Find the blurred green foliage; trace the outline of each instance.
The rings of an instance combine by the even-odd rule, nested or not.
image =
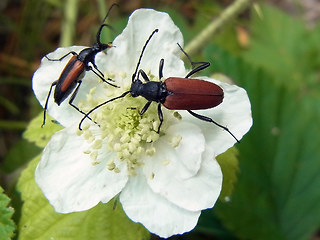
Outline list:
[[[220,154],[217,158],[217,160],[221,168],[223,175],[223,183],[221,192],[219,198],[222,201],[228,201],[228,200],[232,194],[234,187],[234,186],[237,181],[237,174],[239,173],[239,169],[238,158],[239,153],[236,147],[232,147],[222,154]]]
[[[251,130],[230,154],[218,159],[224,172],[224,186],[229,180],[230,186],[224,189],[223,196],[213,209],[203,211],[195,230],[182,236],[175,236],[170,239],[310,239],[320,226],[320,129],[319,125],[320,115],[320,43],[320,24],[316,25],[313,29],[308,29],[303,21],[295,18],[270,6],[260,5],[262,11],[259,15],[251,8],[251,13],[226,25],[200,55],[191,57],[196,61],[209,61],[213,65],[202,74],[222,73],[247,90],[252,106],[254,124]],[[111,204],[97,206],[86,213],[56,214],[44,198],[34,181],[33,172],[39,158],[34,158],[50,137],[59,128],[44,128],[40,137],[34,128],[41,125],[41,113],[32,123],[24,135],[30,142],[21,140],[8,152],[1,163],[1,172],[8,192],[12,195],[16,194],[9,189],[16,179],[14,172],[24,167],[26,163],[33,159],[19,181],[18,187],[22,194],[22,200],[25,201],[19,225],[21,239],[31,239],[35,236],[44,237],[51,236],[54,231],[57,237],[65,237],[72,240],[69,230],[73,229],[75,235],[93,239],[110,236],[108,230],[126,232],[109,226],[120,226],[119,221],[125,222],[124,226],[136,234],[133,239],[142,239],[147,236],[140,226],[132,223],[124,217],[119,205],[114,212]],[[54,45],[40,38],[45,20],[56,6],[61,12],[64,3],[52,0],[42,4],[38,1],[29,1],[22,15],[25,23],[18,27],[4,17],[7,27],[18,30],[20,43],[24,45],[26,59],[31,59],[40,53],[54,49]],[[191,22],[169,6],[157,10],[167,11],[184,34],[186,44],[211,20],[212,16],[217,16],[223,8],[220,4],[204,1],[196,7],[198,12]],[[113,35],[119,34],[126,24],[127,16],[122,15],[112,19]],[[249,45],[243,48],[238,41],[238,33],[236,29],[239,25],[248,28]],[[3,105],[15,114],[20,107],[0,94]],[[33,97],[30,111],[32,117],[39,109]],[[10,223],[8,236],[12,236],[14,226],[10,219],[12,211],[5,220]],[[94,38],[96,28],[84,29]],[[103,41],[110,42],[110,33],[104,33]],[[9,199],[1,193],[6,202],[2,207],[6,210]],[[80,12],[92,11],[92,7],[80,8]],[[21,201],[15,201],[15,210],[20,209]],[[89,228],[95,229],[86,233],[79,230]],[[89,219],[99,219],[94,226]],[[230,196],[227,202],[224,196]],[[124,239],[131,239],[124,235]]]
[[[238,57],[214,44],[207,47],[206,54],[209,60],[215,62],[215,70],[224,73],[247,90],[252,104],[254,124],[251,130],[245,137],[242,144],[238,145],[240,156],[239,160],[240,168],[239,178],[230,202],[221,203],[214,210],[225,226],[234,232],[237,237],[245,239],[308,239],[319,228],[320,222],[320,147],[319,128],[320,93],[319,89],[320,49],[315,39],[320,39],[320,33],[319,28],[309,30],[299,21],[273,8],[264,6],[262,10],[262,17],[254,15],[250,24],[252,35],[249,49]]]

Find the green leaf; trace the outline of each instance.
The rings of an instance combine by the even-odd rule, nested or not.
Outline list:
[[[225,226],[234,231],[237,236],[244,239],[269,239],[310,239],[311,235],[320,227],[320,160],[320,125],[320,89],[302,92],[298,89],[290,88],[278,84],[275,80],[278,76],[277,72],[272,75],[238,58],[234,57],[212,45],[206,51],[210,62],[215,57],[215,69],[225,74],[247,90],[252,105],[253,121],[253,127],[237,146],[239,153],[239,161],[240,173],[233,193],[229,202],[218,202],[214,210]]]
[[[29,141],[34,143],[39,147],[45,147],[48,142],[53,134],[58,131],[62,129],[63,127],[58,124],[49,116],[47,118],[45,126],[41,127],[43,120],[43,113],[41,113],[31,121],[23,135],[23,137]]]
[[[194,230],[189,233],[191,233],[189,239],[187,236],[190,234],[184,234],[185,239],[188,239],[195,240],[197,235],[199,240],[200,240],[204,239],[203,237],[199,237],[199,235],[201,236],[205,235],[209,236],[205,239],[221,239],[225,240],[230,239],[234,239],[234,235],[223,226],[221,222],[214,213],[214,209],[221,203],[218,201],[213,209],[209,209],[202,211],[197,225]]]
[[[3,190],[1,186],[0,187],[0,239],[7,240],[5,239],[10,239],[14,236],[15,226],[15,225],[11,218],[14,212],[14,210],[10,207],[8,207],[10,200],[3,192]]]
[[[18,183],[18,189],[21,193],[21,197],[24,202],[22,209],[22,213],[19,225],[19,239],[23,240],[48,239],[62,239],[69,240],[74,239],[78,240],[97,239],[104,239],[113,240],[124,239],[128,240],[149,239],[149,233],[140,224],[134,223],[128,219],[122,209],[119,203],[113,211],[113,200],[107,204],[99,204],[95,207],[86,211],[67,214],[60,214],[55,212],[53,208],[48,202],[35,182],[34,177],[35,168],[39,161],[40,157],[36,157],[29,165],[28,168],[24,170]]]
[[[4,160],[1,165],[1,169],[5,172],[8,173],[12,172],[22,166],[30,160],[40,153],[41,149],[36,146],[32,143],[31,143],[24,139],[22,139],[13,146],[5,157]]]
[[[261,15],[253,14],[253,19],[251,28],[252,36],[251,42],[249,50],[245,54],[245,58],[253,64],[260,67],[269,73],[274,75],[274,81],[287,86],[285,87],[299,89],[307,85],[312,84],[318,85],[318,74],[314,71],[320,68],[320,47],[319,43],[320,31],[312,31],[304,26],[303,22],[288,15],[275,8],[262,5],[261,10]]]
[[[223,181],[222,190],[219,197],[221,200],[225,200],[227,198],[232,194],[234,186],[237,180],[237,174],[239,170],[238,161],[238,151],[234,146],[224,153],[219,155],[217,158],[217,160],[221,168],[223,175]]]

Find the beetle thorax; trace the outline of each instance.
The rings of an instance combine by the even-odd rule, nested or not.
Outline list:
[[[167,95],[168,95],[168,91],[167,91],[164,83],[156,81],[149,81],[143,84],[141,80],[137,80],[132,83],[130,91],[131,95],[134,97],[142,96],[143,97],[149,101],[161,102],[162,103],[164,102]]]
[[[80,52],[78,56],[78,60],[85,63],[86,65],[90,62],[92,62],[90,61],[95,58],[93,57],[98,53],[92,48],[86,48],[84,49]]]
[[[92,48],[86,48],[81,51],[78,56],[78,60],[84,62],[87,66],[89,62],[93,62],[94,64],[94,59],[96,54],[104,50],[109,46],[105,44],[101,44],[95,43]]]

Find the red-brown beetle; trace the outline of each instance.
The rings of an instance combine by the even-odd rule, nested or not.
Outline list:
[[[81,50],[79,54],[73,51],[70,52],[58,59],[51,59],[45,56],[49,61],[61,61],[66,57],[71,54],[73,55],[66,65],[61,74],[58,80],[57,80],[52,83],[45,102],[43,122],[42,127],[45,123],[48,104],[49,98],[51,94],[52,89],[55,85],[54,100],[59,106],[73,91],[73,93],[69,100],[69,104],[74,108],[81,113],[85,115],[85,113],[78,108],[73,102],[77,94],[86,70],[87,71],[91,71],[97,75],[102,81],[112,86],[117,87],[117,86],[109,82],[114,80],[108,78],[107,81],[104,77],[104,74],[98,69],[95,63],[95,58],[96,54],[108,48],[112,47],[112,44],[107,44],[101,43],[100,38],[101,33],[103,28],[110,25],[106,24],[102,24],[99,29],[96,36],[96,43],[90,48],[86,48]],[[118,4],[113,4],[108,11],[106,16],[103,21],[104,22],[113,7]],[[91,62],[92,66],[89,65]]]
[[[132,76],[132,82],[130,90],[117,97],[111,99],[97,106],[89,111],[79,123],[79,128],[81,131],[81,125],[86,117],[98,108],[117,99],[125,97],[129,92],[132,97],[137,97],[142,96],[148,101],[142,109],[140,113],[141,115],[145,113],[152,102],[158,102],[158,114],[160,122],[157,133],[159,133],[163,120],[163,114],[161,108],[161,104],[168,109],[175,110],[186,110],[195,117],[201,120],[213,123],[219,127],[225,129],[238,143],[239,141],[226,127],[219,124],[208,117],[196,113],[190,110],[196,110],[212,108],[222,103],[224,97],[224,93],[222,88],[215,84],[207,81],[196,79],[191,79],[188,77],[210,66],[210,62],[192,62],[187,54],[183,50],[179,44],[178,45],[182,51],[188,58],[192,65],[201,64],[186,75],[186,78],[170,77],[165,80],[166,81],[160,82],[150,81],[146,73],[141,69],[138,71],[142,56],[145,50],[147,45],[152,37],[159,29],[155,29],[148,39],[145,44],[140,55],[137,66],[133,75]],[[159,66],[159,79],[162,79],[163,73],[164,59],[161,59]],[[146,82],[144,84],[139,78],[140,74]]]

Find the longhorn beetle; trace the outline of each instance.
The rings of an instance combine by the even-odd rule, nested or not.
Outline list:
[[[111,99],[95,107],[88,112],[79,123],[79,128],[81,131],[81,125],[85,118],[95,110],[104,105],[117,99],[125,97],[129,92],[133,98],[134,97],[142,96],[148,101],[142,109],[140,113],[141,115],[145,113],[152,102],[158,102],[158,114],[160,122],[157,133],[159,133],[163,120],[163,114],[161,108],[161,104],[168,109],[175,110],[186,110],[193,116],[201,120],[212,123],[225,130],[238,142],[239,141],[231,132],[227,127],[221,125],[210,118],[196,113],[190,110],[196,110],[212,108],[222,103],[224,95],[223,89],[215,84],[207,81],[196,79],[191,79],[188,77],[210,66],[210,62],[192,62],[189,56],[184,51],[178,43],[178,45],[182,51],[188,58],[192,65],[197,64],[201,64],[188,73],[185,78],[173,77],[168,78],[162,82],[161,80],[163,76],[164,59],[160,59],[159,70],[159,82],[150,81],[146,73],[142,69],[138,70],[142,57],[147,45],[152,37],[159,29],[155,29],[149,37],[144,46],[141,53],[134,73],[132,76],[132,82],[130,90],[117,97]],[[139,78],[140,74],[146,82],[144,84]]]
[[[85,113],[78,108],[73,102],[77,94],[79,89],[82,82],[82,78],[84,77],[85,71],[91,71],[95,74],[104,82],[114,87],[118,87],[117,86],[107,81],[114,81],[109,78],[106,80],[103,73],[98,69],[95,63],[95,58],[96,54],[108,48],[112,47],[112,44],[107,44],[101,43],[100,38],[101,33],[103,28],[110,25],[106,24],[102,24],[99,29],[96,36],[96,43],[90,48],[85,48],[81,50],[79,54],[73,51],[70,52],[58,59],[50,59],[49,57],[45,56],[49,61],[62,61],[66,57],[71,54],[73,55],[68,62],[62,72],[58,80],[54,81],[51,85],[50,89],[45,102],[43,122],[42,126],[45,126],[46,114],[48,108],[48,104],[49,98],[51,94],[52,89],[55,85],[54,97],[54,101],[59,105],[72,93],[68,103],[79,112],[85,115]],[[112,8],[118,4],[113,4],[108,11],[108,12],[103,21],[104,22],[108,16]],[[92,66],[89,65],[91,62]]]

